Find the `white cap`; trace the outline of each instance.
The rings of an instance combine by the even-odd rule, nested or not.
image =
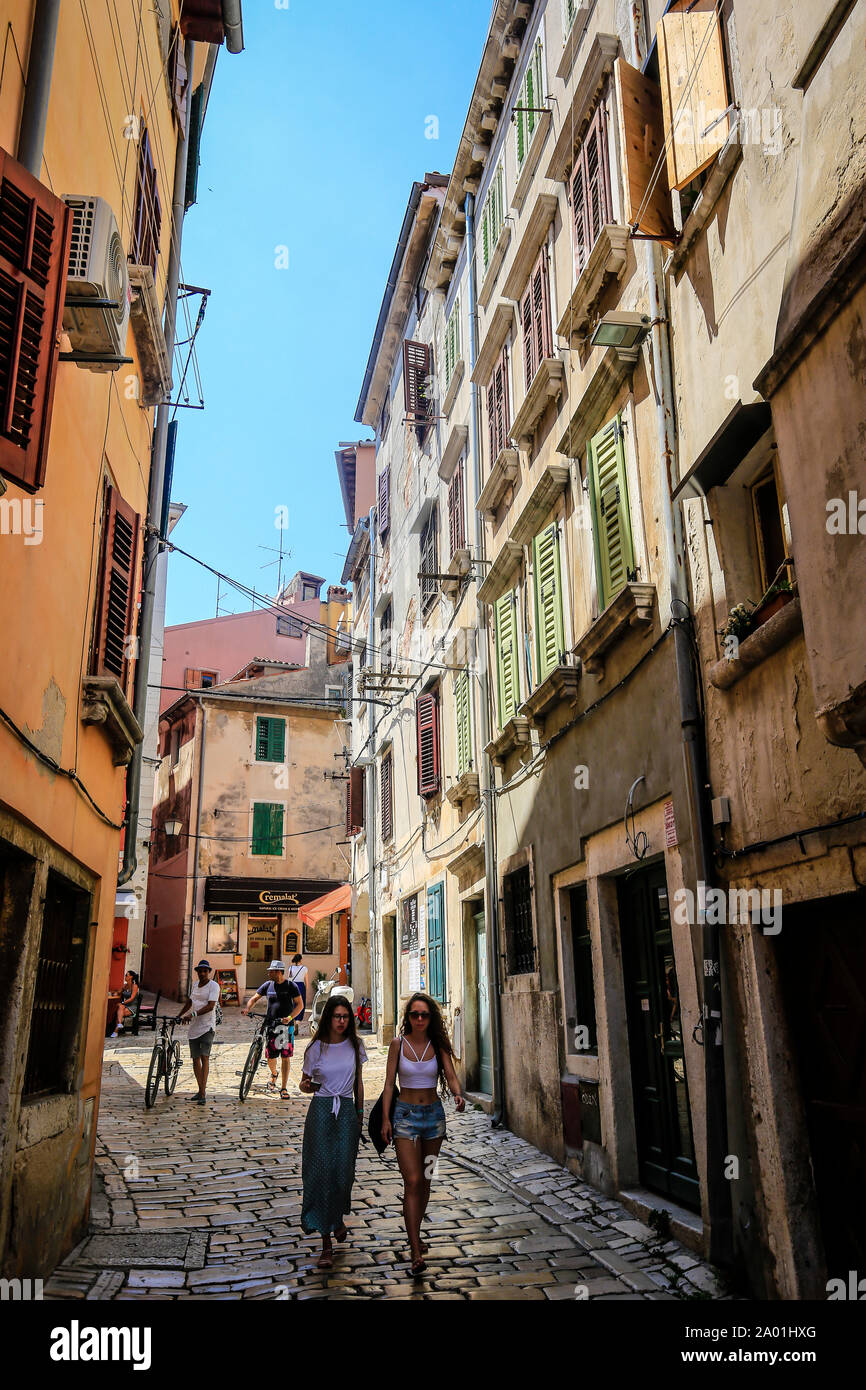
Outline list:
[[[268,968],[269,971],[280,971],[285,973],[285,965],[283,961],[279,960],[272,960]]]

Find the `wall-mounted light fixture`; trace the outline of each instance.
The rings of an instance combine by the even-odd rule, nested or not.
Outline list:
[[[181,834],[183,827],[182,822],[178,820],[167,820],[164,824],[165,834],[171,838],[177,837]]]
[[[651,326],[651,321],[648,316],[635,312],[614,310],[604,314],[597,323],[590,340],[592,346],[614,347],[622,360],[636,361],[639,349]]]

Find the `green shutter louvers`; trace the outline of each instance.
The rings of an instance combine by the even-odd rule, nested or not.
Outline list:
[[[621,418],[618,414],[590,440],[588,447],[588,469],[600,611],[604,610],[622,589],[634,573],[634,552],[629,507]]]
[[[533,539],[533,547],[537,676],[540,685],[560,663],[564,649],[564,633],[558,527],[554,522]]]
[[[504,727],[515,714],[520,702],[518,635],[516,590],[510,590],[495,602],[495,636],[497,667],[497,683],[500,729]]]

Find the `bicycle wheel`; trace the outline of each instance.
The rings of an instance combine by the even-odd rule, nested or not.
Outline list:
[[[153,1050],[148,1073],[145,1090],[145,1104],[147,1108],[152,1108],[156,1101],[163,1069],[163,1052],[161,1043],[157,1043]]]
[[[175,1089],[181,1064],[181,1049],[178,1041],[171,1041],[168,1052],[168,1064],[164,1076],[164,1088],[167,1096],[171,1096]]]
[[[260,1062],[263,1049],[262,1037],[256,1037],[250,1047],[243,1071],[239,1089],[240,1101],[244,1101],[249,1093],[256,1072]]]

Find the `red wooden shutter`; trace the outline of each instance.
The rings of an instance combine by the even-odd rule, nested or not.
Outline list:
[[[547,250],[543,247],[532,277],[533,311],[533,326],[536,356],[535,367],[537,371],[542,360],[553,354]]]
[[[365,807],[365,769],[361,767],[352,767],[350,771],[347,787],[347,834],[351,836],[363,828],[365,821],[364,813]]]
[[[571,182],[572,209],[575,223],[575,261],[577,275],[581,273],[603,225],[612,220],[612,211],[607,151],[606,110],[604,103],[599,102],[586,135],[576,156]]]
[[[0,147],[0,471],[30,493],[43,486],[59,351],[59,335],[64,303],[71,221],[66,205]]]
[[[452,559],[456,552],[463,547],[465,542],[464,527],[464,464],[462,459],[456,468],[449,485],[449,523],[450,555]]]
[[[532,275],[521,303],[521,321],[523,332],[523,343],[525,390],[528,391],[535,374],[536,364],[533,327],[532,298]]]
[[[425,425],[430,416],[431,400],[429,390],[429,378],[431,370],[431,350],[429,345],[406,339],[403,344],[404,364],[404,395],[405,407],[410,423]]]
[[[386,534],[390,526],[390,467],[386,467],[379,477],[378,484],[378,528],[380,536]]]
[[[380,768],[380,802],[381,834],[383,842],[391,839],[393,834],[392,762],[392,755],[390,750],[383,756]]]
[[[492,375],[487,394],[489,431],[490,435],[490,466],[492,467],[500,451],[506,446],[510,422],[509,413],[507,359],[507,348],[503,347],[499,360]]]
[[[136,597],[137,547],[140,518],[114,487],[108,486],[104,519],[101,570],[96,615],[93,675],[114,675],[126,690],[131,662],[129,640],[133,635],[133,617]]]
[[[416,704],[418,787],[419,794],[427,799],[439,792],[440,784],[438,720],[438,698],[436,694],[430,693],[419,697]]]

